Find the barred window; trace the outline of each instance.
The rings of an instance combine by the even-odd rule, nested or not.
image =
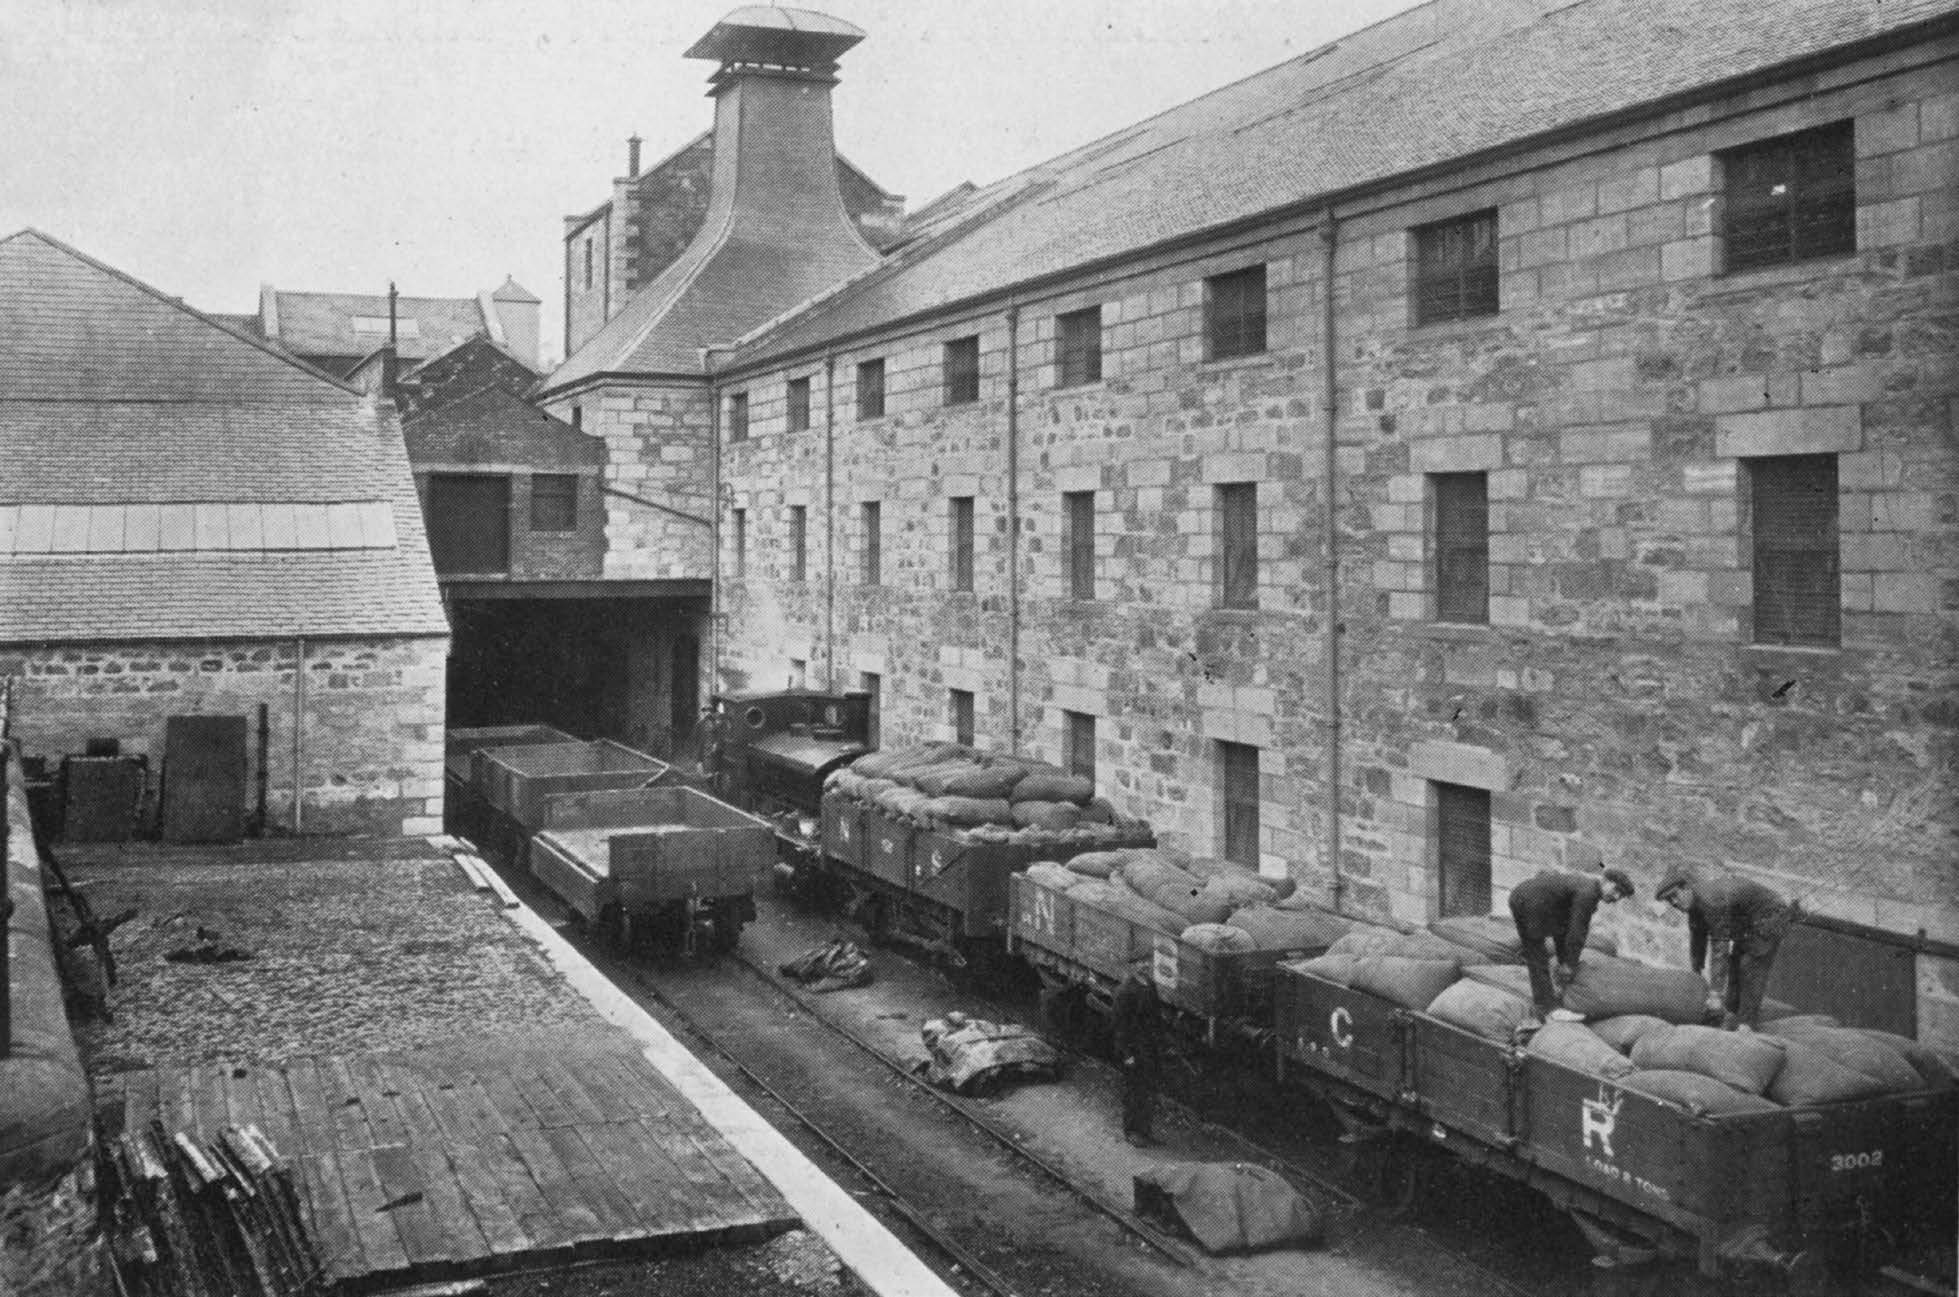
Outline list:
[[[1444,622],[1481,624],[1488,622],[1488,532],[1487,477],[1486,472],[1430,474],[1434,503],[1434,542],[1436,619]]]
[[[1263,353],[1267,346],[1266,267],[1260,264],[1242,270],[1210,277],[1205,280],[1205,330],[1207,359],[1216,360]]]
[[[1493,209],[1416,228],[1415,303],[1415,324],[1423,325],[1497,314],[1499,309],[1497,238],[1497,212]]]
[[[806,581],[806,506],[796,505],[789,508],[791,563],[791,581],[800,582]]]
[[[531,479],[530,524],[532,531],[568,531],[576,529],[578,476],[569,474],[532,474]]]
[[[1057,386],[1065,388],[1099,382],[1102,376],[1101,309],[1100,305],[1056,316]]]
[[[749,409],[748,394],[744,392],[737,392],[730,395],[728,410],[728,441],[733,442],[745,440],[748,436],[749,418]]]
[[[1840,587],[1838,469],[1836,455],[1822,454],[1746,459],[1752,538],[1753,639],[1756,643],[1831,646],[1840,643]]]
[[[1847,121],[1726,151],[1719,155],[1722,173],[1724,270],[1731,272],[1854,252],[1856,247],[1854,134],[1852,122]]]
[[[979,400],[979,337],[972,336],[945,343],[943,357],[943,379],[944,405],[951,406],[971,403]]]
[[[791,432],[806,431],[811,425],[811,384],[808,376],[789,380],[787,387],[786,401],[787,409],[787,430]]]
[[[1438,782],[1434,784],[1437,806],[1439,910],[1442,917],[1488,915],[1491,903],[1491,817],[1490,794],[1486,790]]]
[[[866,585],[877,585],[881,583],[881,502],[867,501],[862,504],[862,583]]]
[[[974,572],[975,518],[974,497],[951,497],[949,517],[949,558],[952,587],[955,591],[972,591],[975,585]]]
[[[1095,493],[1091,491],[1063,493],[1063,547],[1065,555],[1067,596],[1075,600],[1091,600],[1095,598]]]
[[[1215,489],[1219,521],[1220,585],[1218,606],[1228,609],[1254,609],[1258,607],[1257,488],[1254,482],[1218,485]]]
[[[955,742],[970,746],[974,742],[975,722],[975,695],[969,690],[953,689],[948,692]]]
[[[886,407],[885,390],[885,362],[882,357],[860,363],[857,367],[856,391],[857,417],[861,419],[879,418],[885,414]]]
[[[1221,856],[1225,859],[1257,870],[1260,862],[1260,751],[1257,747],[1220,740],[1217,744],[1222,813]]]
[[[1096,721],[1093,715],[1071,711],[1063,711],[1062,747],[1062,764],[1065,769],[1092,782],[1096,779]]]

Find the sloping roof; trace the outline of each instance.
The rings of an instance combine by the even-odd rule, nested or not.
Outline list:
[[[225,328],[183,304],[36,231],[0,238],[0,464],[0,642],[81,642],[130,639],[447,634],[400,428],[390,411],[287,354]]]
[[[272,339],[294,354],[312,356],[364,356],[386,340],[386,331],[356,331],[355,317],[385,321],[390,313],[387,294],[310,293],[276,290],[276,333],[267,332]],[[404,358],[421,358],[445,351],[469,337],[492,329],[479,298],[398,297],[395,306],[398,329],[397,353]]]
[[[501,386],[491,385],[406,420],[402,427],[414,461],[473,459],[534,463],[519,453],[526,446],[544,452],[544,462],[604,466],[609,455],[603,438],[589,434],[531,404]]]
[[[734,360],[760,361],[1081,266],[1513,143],[1959,12],[1959,0],[1436,0],[997,183],[955,205],[952,237],[922,222],[927,238],[894,254],[884,266],[750,343]],[[959,221],[991,201],[986,219]]]

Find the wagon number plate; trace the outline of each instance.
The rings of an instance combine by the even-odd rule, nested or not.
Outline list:
[[[1833,1173],[1858,1171],[1881,1168],[1883,1164],[1884,1154],[1882,1149],[1864,1152],[1831,1154],[1830,1159],[1830,1168]]]

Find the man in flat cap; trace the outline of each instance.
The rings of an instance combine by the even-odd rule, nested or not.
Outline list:
[[[1723,1000],[1725,1029],[1757,1025],[1768,978],[1782,937],[1800,915],[1799,907],[1760,883],[1734,875],[1674,867],[1661,882],[1656,896],[1687,916],[1690,941],[1690,963],[1696,972],[1703,972],[1709,940],[1727,943],[1727,967]]]
[[[1631,879],[1619,869],[1606,869],[1597,874],[1545,870],[1520,884],[1510,892],[1509,905],[1523,948],[1523,959],[1528,969],[1536,1011],[1541,1018],[1548,1017],[1559,1005],[1564,989],[1575,976],[1594,913],[1600,903],[1611,904],[1634,894]],[[1545,943],[1552,942],[1556,959],[1555,981]]]

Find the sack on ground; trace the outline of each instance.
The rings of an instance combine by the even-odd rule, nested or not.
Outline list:
[[[1662,967],[1590,953],[1582,956],[1576,975],[1564,992],[1563,1006],[1588,1019],[1637,1013],[1654,1015],[1673,1023],[1699,1023],[1704,1016],[1708,987],[1701,976],[1687,969]]]
[[[1357,966],[1362,957],[1329,953],[1307,960],[1288,963],[1284,967],[1309,974],[1345,986],[1350,986]]]
[[[1268,905],[1252,905],[1235,910],[1228,920],[1231,925],[1247,932],[1258,950],[1297,950],[1312,954],[1325,952],[1349,930],[1350,923],[1322,911],[1290,910]]]
[[[1003,798],[990,799],[948,795],[928,799],[919,809],[919,815],[954,826],[972,826],[989,824],[1013,825],[1011,805]]]
[[[1635,1070],[1634,1063],[1585,1024],[1553,1020],[1533,1034],[1526,1047],[1528,1052],[1589,1075],[1613,1079],[1624,1077]]]
[[[1722,1116],[1774,1111],[1776,1105],[1758,1096],[1746,1094],[1712,1078],[1693,1072],[1666,1070],[1638,1070],[1620,1079],[1619,1085],[1682,1108],[1695,1115]]]
[[[1637,1041],[1649,1032],[1669,1028],[1673,1025],[1660,1018],[1642,1014],[1624,1014],[1592,1021],[1586,1024],[1598,1037],[1623,1054],[1629,1054]]]
[[[1215,923],[1197,923],[1186,928],[1181,935],[1182,940],[1199,949],[1214,953],[1244,953],[1257,949],[1251,935],[1234,925]]]
[[[1642,1034],[1630,1049],[1631,1062],[1642,1070],[1684,1070],[1711,1077],[1749,1094],[1765,1094],[1786,1060],[1783,1041],[1753,1033],[1728,1032],[1700,1025],[1678,1025]]]
[[[1876,1097],[1886,1092],[1883,1082],[1838,1062],[1822,1049],[1804,1040],[1787,1038],[1784,1066],[1768,1090],[1768,1098],[1788,1107],[1802,1107]]]
[[[1019,826],[1061,831],[1074,828],[1081,822],[1081,812],[1079,807],[1069,802],[1047,801],[1010,801],[1013,822]]]
[[[1465,967],[1463,973],[1465,978],[1493,987],[1522,998],[1528,1003],[1535,1000],[1527,969],[1520,965],[1512,964],[1479,964]]]
[[[1485,1038],[1507,1044],[1514,1039],[1516,1031],[1535,1016],[1529,1000],[1481,982],[1464,978],[1443,989],[1426,1008],[1429,1015]]]
[[[1460,976],[1460,964],[1451,959],[1420,959],[1394,955],[1364,955],[1356,962],[1349,985],[1382,997],[1408,1008],[1425,1009]]]
[[[1053,861],[1038,861],[1029,865],[1024,872],[1030,881],[1054,890],[1067,891],[1086,880],[1086,875],[1076,873]]]
[[[1017,801],[1059,801],[1080,805],[1088,803],[1095,793],[1093,782],[1086,777],[1059,771],[1035,770],[1027,773],[1015,787],[1010,799]]]
[[[1872,1078],[1884,1087],[1883,1093],[1909,1092],[1922,1088],[1922,1081],[1916,1068],[1894,1049],[1854,1029],[1840,1028],[1809,1028],[1790,1037],[1770,1029],[1771,1033],[1787,1041],[1796,1041],[1820,1050],[1835,1062]]]

